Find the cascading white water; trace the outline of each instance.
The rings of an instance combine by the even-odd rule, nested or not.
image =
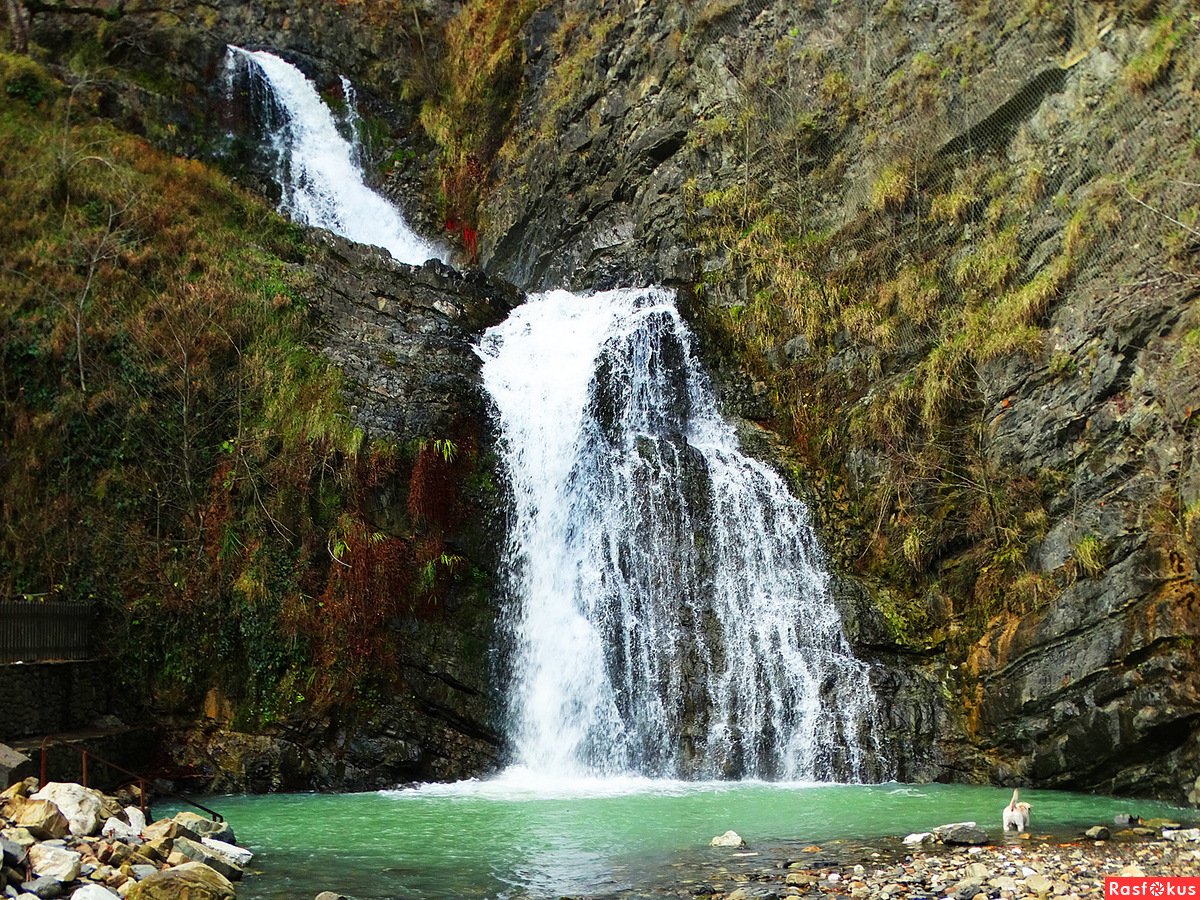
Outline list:
[[[271,53],[228,47],[225,84],[231,93],[240,69],[251,79],[250,93],[255,112],[270,137],[278,162],[275,176],[283,192],[281,204],[285,212],[299,222],[335,232],[354,241],[386,248],[397,261],[418,265],[431,258],[446,259],[446,250],[420,238],[407,224],[398,211],[389,201],[365,185],[354,146],[341,135],[332,113],[315,88],[300,70]],[[348,92],[347,101],[352,107],[353,91]],[[350,83],[343,78],[343,89]]]
[[[495,405],[515,507],[507,556],[511,582],[514,653],[510,715],[517,762],[531,770],[558,775],[633,773],[690,777],[744,776],[806,780],[876,780],[889,776],[878,742],[877,715],[867,666],[852,656],[831,601],[827,574],[805,509],[771,468],[743,454],[691,352],[690,337],[668,291],[651,288],[578,296],[559,291],[533,297],[480,342],[484,384]]]

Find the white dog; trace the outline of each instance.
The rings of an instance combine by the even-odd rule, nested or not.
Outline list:
[[[1028,830],[1030,822],[1030,814],[1031,804],[1024,802],[1018,802],[1018,790],[1014,789],[1011,801],[1003,811],[1003,827],[1006,832],[1011,829],[1020,833]]]

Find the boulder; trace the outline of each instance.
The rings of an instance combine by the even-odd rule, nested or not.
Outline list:
[[[712,838],[710,842],[710,846],[717,847],[731,847],[738,848],[747,846],[744,841],[734,830],[728,830],[723,834]]]
[[[141,850],[146,856],[157,861],[165,861],[169,855],[171,851],[173,843],[173,839],[164,837],[148,840],[142,845]]]
[[[78,852],[44,843],[39,843],[29,849],[29,859],[34,873],[39,876],[49,876],[64,882],[70,882],[79,876],[81,856]]]
[[[32,836],[40,840],[62,838],[70,832],[70,822],[53,802],[47,799],[32,799],[25,802],[18,811],[13,821],[17,827],[27,829]]]
[[[1048,894],[1053,888],[1053,883],[1050,879],[1040,874],[1036,873],[1025,877],[1025,885],[1027,889],[1039,895]]]
[[[23,862],[26,856],[27,851],[26,847],[21,844],[6,837],[0,837],[0,865],[16,866]]]
[[[10,785],[0,792],[0,801],[7,801],[17,797],[27,797],[31,792],[28,784],[23,781],[18,781]]]
[[[200,862],[186,862],[174,868],[156,873],[133,885],[125,896],[127,900],[177,900],[185,896],[190,900],[233,900],[235,893],[233,884],[217,871]]]
[[[94,834],[99,828],[102,821],[101,813],[104,806],[102,795],[97,792],[77,784],[66,782],[50,782],[32,796],[31,800],[47,800],[56,805],[69,822],[71,833],[82,836]]]
[[[1091,840],[1100,841],[1107,841],[1110,837],[1110,832],[1108,828],[1104,826],[1093,826],[1085,831],[1085,837]]]
[[[42,900],[51,900],[60,896],[64,893],[65,887],[59,880],[48,876],[44,876],[25,882],[20,885],[22,891],[36,896]]]
[[[19,827],[3,829],[0,834],[3,838],[19,845],[26,850],[38,841],[27,828]]]
[[[115,817],[108,817],[100,832],[104,837],[126,842],[141,841],[141,830]]]
[[[182,837],[199,842],[200,836],[178,822],[170,819],[163,819],[146,826],[143,830],[143,835],[148,842],[164,839],[174,839],[178,837]]]
[[[187,838],[180,837],[175,839],[172,852],[168,859],[168,863],[175,865],[189,860],[201,863],[212,868],[228,879],[235,881],[240,879],[243,873],[241,869],[222,854],[212,850],[200,843]]]
[[[943,826],[937,830],[943,842],[948,845],[955,846],[977,846],[989,843],[989,838],[986,832],[979,828],[973,823],[960,823],[952,825]]]
[[[70,900],[113,900],[121,895],[98,884],[88,884],[76,889],[70,896]]]
[[[136,828],[139,833],[145,828],[147,824],[145,814],[141,809],[135,806],[125,806],[124,811],[125,817],[131,827]]]
[[[1162,837],[1173,842],[1184,843],[1191,843],[1200,842],[1200,828],[1174,829],[1167,829],[1162,830]]]
[[[253,858],[253,853],[245,848],[217,839],[204,836],[201,840],[202,845],[220,854],[236,865],[244,868]]]
[[[22,780],[33,774],[33,764],[30,758],[5,744],[0,744],[0,784],[7,788],[22,784]]]
[[[934,843],[936,842],[936,836],[931,832],[922,832],[918,833],[912,833],[903,838],[902,843],[908,846],[917,846]]]
[[[21,794],[15,794],[12,796],[7,796],[0,800],[0,817],[10,819],[15,819],[19,812],[28,802],[26,796]]]
[[[314,900],[347,900],[346,896],[330,891],[324,891],[315,896]]]
[[[222,841],[232,843],[236,842],[236,836],[231,826],[226,822],[213,820],[189,811],[184,811],[174,815],[171,819],[202,838],[209,837]]]

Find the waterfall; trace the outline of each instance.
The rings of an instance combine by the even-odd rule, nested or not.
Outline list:
[[[653,288],[577,296],[559,290],[533,297],[480,341],[484,385],[493,402],[515,507],[506,558],[513,653],[509,717],[517,763],[537,772],[565,776],[627,773],[671,777],[755,777],[797,780],[877,780],[887,777],[868,667],[852,656],[830,597],[829,578],[806,511],[774,470],[740,452],[734,430],[720,417],[711,388],[693,356],[690,336],[669,291]]]
[[[335,118],[311,82],[298,69],[273,54],[230,46],[227,51],[225,85],[231,96],[243,78],[255,120],[266,133],[276,160],[274,176],[282,191],[281,208],[295,220],[311,226],[327,229],[357,242],[383,247],[401,262],[418,265],[430,258],[445,259],[446,251],[414,234],[392,203],[365,185],[355,146],[340,133]],[[354,119],[352,86],[342,78],[351,125]]]

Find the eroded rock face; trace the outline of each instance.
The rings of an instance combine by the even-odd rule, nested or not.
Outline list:
[[[466,422],[482,423],[487,418],[478,385],[479,360],[471,348],[483,329],[502,320],[522,297],[511,285],[475,273],[464,274],[434,260],[418,268],[397,263],[383,250],[357,245],[326,232],[311,232],[312,241],[324,249],[309,267],[314,284],[311,297],[320,320],[321,350],[344,372],[354,404],[351,413],[374,435],[402,442],[452,434]]]

